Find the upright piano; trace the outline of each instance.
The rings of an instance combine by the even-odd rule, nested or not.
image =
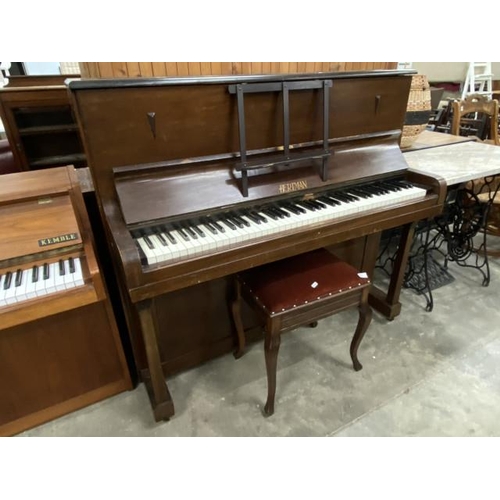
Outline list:
[[[414,224],[441,211],[446,188],[442,180],[409,172],[399,146],[412,72],[378,71],[374,72],[222,77],[74,81],[68,82],[115,264],[141,379],[146,383],[156,420],[169,419],[175,411],[164,377],[230,351],[236,342],[228,307],[233,273],[325,246],[372,274],[382,230],[403,226],[396,271],[387,292],[373,289],[372,304],[391,319],[400,312],[399,294]],[[256,320],[245,310],[250,340],[261,335]]]
[[[16,434],[29,428],[131,388],[130,376],[109,298],[95,254],[93,237],[74,167],[57,167],[51,170],[2,175],[0,181],[0,229],[2,236],[0,254],[0,436]]]

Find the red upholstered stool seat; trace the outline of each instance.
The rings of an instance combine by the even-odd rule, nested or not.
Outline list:
[[[268,383],[268,398],[265,408],[265,414],[269,415],[274,412],[274,401],[276,386],[277,353],[279,349],[281,333],[305,324],[315,325],[318,320],[350,307],[358,307],[360,314],[358,325],[351,344],[350,352],[355,370],[360,370],[362,366],[357,357],[357,350],[371,319],[371,310],[368,304],[370,281],[366,275],[347,263],[339,259],[323,248],[314,251],[258,267],[236,275],[236,296],[232,306],[232,310],[238,336],[238,348],[234,356],[239,357],[243,354],[245,346],[245,336],[240,312],[242,296],[261,315],[265,324],[265,348]]]

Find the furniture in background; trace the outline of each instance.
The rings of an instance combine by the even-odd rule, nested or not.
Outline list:
[[[18,172],[19,170],[14,160],[14,157],[9,143],[7,139],[2,139],[4,140],[0,140],[0,175],[5,174]]]
[[[0,230],[4,237],[0,250],[0,436],[15,434],[131,388],[131,382],[108,293],[95,254],[94,240],[75,170],[71,167],[61,167],[46,171],[26,172],[1,176],[0,184]]]
[[[467,96],[463,101],[457,101],[453,103],[453,111],[452,134],[459,135],[468,135],[471,131],[475,133],[474,124],[479,122],[479,126],[476,126],[478,134],[482,137],[488,137],[484,142],[498,146],[500,143],[498,131],[499,116],[499,104],[497,100],[488,99],[485,95],[477,94]],[[481,180],[475,180],[475,194],[479,202],[487,203],[489,205],[488,218],[484,230],[490,234],[496,236],[500,236],[500,194],[498,194],[498,182],[497,178],[494,182],[489,183],[486,188],[481,186]],[[500,256],[500,251],[494,250],[487,250],[488,254],[492,256]]]
[[[442,214],[428,220],[422,220],[412,248],[404,285],[426,296],[428,311],[433,309],[432,281],[439,286],[447,281],[443,275],[449,272],[449,263],[453,262],[459,266],[476,269],[482,277],[482,286],[489,286],[490,276],[486,231],[488,216],[498,191],[500,170],[500,147],[476,141],[472,141],[413,151],[405,153],[405,158],[412,171],[429,175],[439,175],[447,182],[447,198]],[[441,278],[434,280],[431,266]],[[443,261],[438,263],[434,258]]]
[[[496,145],[500,145],[498,134],[498,120],[499,106],[498,101],[490,99],[483,95],[479,94],[472,94],[467,96],[462,101],[453,101],[452,106],[453,114],[451,132],[454,135],[462,135],[467,136],[472,135],[476,135],[481,139],[488,137],[487,142]]]
[[[372,312],[368,302],[370,282],[368,274],[359,272],[352,266],[336,257],[325,249],[318,249],[311,252],[282,260],[239,273],[235,277],[235,297],[232,303],[232,311],[238,337],[238,348],[234,356],[238,358],[243,354],[245,346],[245,335],[241,313],[242,305],[242,298],[255,309],[263,321],[265,333],[265,356],[268,386],[268,395],[264,410],[266,416],[273,415],[276,389],[277,360],[281,334],[306,324],[316,326],[318,320],[352,307],[359,307],[359,321],[350,346],[350,353],[354,369],[358,372],[362,367],[357,356],[358,348],[371,320]]]
[[[8,86],[0,90],[0,115],[19,171],[35,170],[71,164],[78,168],[86,165],[86,161],[78,127],[73,115],[64,81],[68,78],[74,78],[79,75],[52,75],[48,76],[26,76],[10,77]]]

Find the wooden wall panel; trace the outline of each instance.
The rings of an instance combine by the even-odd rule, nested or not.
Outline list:
[[[112,78],[135,77],[168,76],[230,75],[234,74],[291,73],[371,70],[380,69],[397,69],[397,62],[80,62],[81,74],[83,78]]]

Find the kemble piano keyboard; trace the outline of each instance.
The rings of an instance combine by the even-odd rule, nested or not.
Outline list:
[[[169,419],[175,412],[164,377],[233,350],[236,338],[228,307],[235,272],[324,247],[372,275],[383,229],[401,226],[401,242],[388,292],[374,288],[369,302],[391,320],[400,313],[399,295],[415,222],[441,212],[445,194],[445,183],[439,179],[410,172],[399,147],[412,72],[394,71],[149,79],[73,81],[69,84],[120,285],[140,376],[147,386],[156,420]],[[243,311],[250,341],[262,335],[257,319],[249,311]]]
[[[130,388],[131,381],[114,317],[94,252],[93,239],[82,196],[73,167],[60,167],[54,169],[5,175],[0,178],[0,231],[3,236],[0,255],[0,435],[12,435]]]

